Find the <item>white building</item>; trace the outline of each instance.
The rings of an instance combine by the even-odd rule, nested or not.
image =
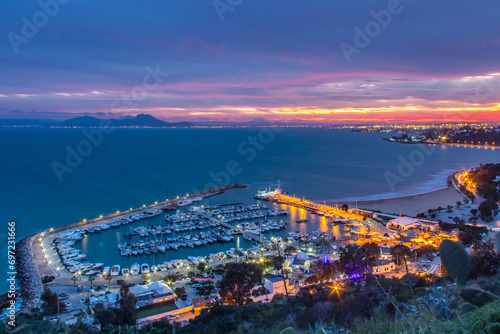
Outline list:
[[[403,230],[403,231],[418,227],[420,226],[420,221],[416,219],[414,219],[410,217],[398,217],[398,218],[390,220],[387,225],[387,227],[392,229]]]
[[[283,277],[278,275],[274,276],[264,277],[264,287],[269,291],[270,295],[279,294],[284,294],[286,293],[285,288],[285,281],[286,283],[286,287],[288,291],[294,287],[289,285],[289,279],[287,278],[283,279]]]
[[[156,281],[146,285],[137,285],[129,289],[129,292],[134,294],[138,298],[137,308],[155,306],[155,304],[162,304],[170,301],[175,299],[175,295],[172,289],[165,284],[158,281]]]
[[[393,261],[389,260],[379,260],[375,266],[373,267],[372,272],[375,274],[381,274],[389,272],[395,269],[395,265]]]

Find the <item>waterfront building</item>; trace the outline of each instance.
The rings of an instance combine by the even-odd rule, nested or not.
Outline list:
[[[138,285],[131,287],[129,291],[135,295],[138,300],[137,304],[137,308],[148,308],[157,306],[171,302],[173,302],[175,298],[175,295],[172,289],[165,284],[159,281],[156,281],[149,284],[143,285]]]
[[[390,228],[405,231],[410,229],[415,228],[420,226],[420,221],[416,219],[414,219],[410,217],[399,217],[394,219],[393,219],[388,222],[387,227]]]

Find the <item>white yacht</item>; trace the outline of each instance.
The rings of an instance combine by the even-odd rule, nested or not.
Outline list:
[[[114,276],[118,276],[120,273],[120,265],[115,265],[111,267],[111,275]]]
[[[140,265],[138,263],[134,263],[131,267],[130,274],[133,275],[138,275],[140,270]]]
[[[144,262],[141,266],[141,273],[146,274],[150,273],[150,269],[149,264],[145,263]]]
[[[122,275],[124,276],[128,276],[130,273],[129,268],[125,267],[122,269]]]
[[[103,272],[104,276],[105,276],[110,273],[110,268],[111,267],[108,266],[104,267]]]

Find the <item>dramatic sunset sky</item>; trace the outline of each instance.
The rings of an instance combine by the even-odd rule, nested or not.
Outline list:
[[[145,112],[169,121],[246,120],[261,117],[268,119],[299,119],[332,123],[363,122],[498,121],[500,112],[500,1],[442,0],[383,0],[228,0],[86,1],[70,0],[12,1],[2,0],[0,13],[2,36],[0,47],[0,118],[64,119],[85,115],[116,118]],[[158,84],[149,73],[157,70],[162,73]],[[341,45],[353,52],[345,58]],[[360,29],[365,37],[354,40]],[[381,23],[375,23],[374,13],[378,13]]]

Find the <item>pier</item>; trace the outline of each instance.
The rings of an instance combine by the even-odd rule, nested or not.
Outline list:
[[[275,194],[266,198],[267,200],[296,207],[305,209],[314,213],[315,211],[324,213],[328,215],[336,216],[349,219],[357,221],[364,221],[364,216],[354,213],[342,210],[335,206],[329,204],[310,201],[303,198],[302,199],[297,197],[284,194],[281,193],[281,191],[277,191]]]

